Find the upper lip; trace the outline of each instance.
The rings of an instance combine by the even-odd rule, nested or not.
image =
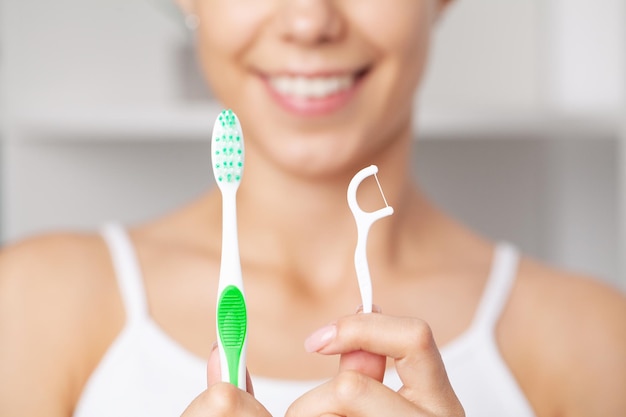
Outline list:
[[[354,75],[358,76],[363,74],[369,70],[370,66],[364,66],[354,69],[313,69],[309,68],[304,70],[292,69],[273,70],[263,71],[257,71],[260,75],[266,78],[285,76],[310,78],[319,77],[328,77],[339,76]]]

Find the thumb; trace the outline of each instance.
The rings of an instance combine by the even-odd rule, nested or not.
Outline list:
[[[339,371],[351,370],[356,371],[380,382],[383,382],[386,366],[386,357],[384,356],[361,350],[349,352],[340,355]],[[381,309],[377,306],[373,306],[374,313],[381,313]],[[358,314],[361,313],[359,308]]]
[[[349,370],[356,371],[382,383],[384,377],[386,366],[386,357],[361,350],[342,354],[340,359],[339,370],[342,371]]]
[[[222,381],[221,374],[220,356],[217,343],[214,343],[208,359],[207,366],[207,386],[210,387],[213,385]],[[246,368],[246,384],[247,392],[254,395],[254,392],[251,379],[248,371]]]
[[[221,381],[221,372],[220,361],[217,343],[214,343],[211,350],[208,360],[207,365],[207,386],[209,387]]]

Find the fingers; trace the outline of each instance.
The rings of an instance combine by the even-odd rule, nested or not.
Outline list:
[[[210,353],[207,365],[207,381],[208,389],[199,395],[187,408],[181,417],[204,417],[208,416],[217,417],[228,417],[232,416],[245,417],[271,417],[268,411],[253,397],[252,385],[248,372],[247,375],[247,382],[248,394],[229,383],[221,382],[221,374],[219,354],[216,343]]]
[[[221,382],[221,370],[220,361],[217,343],[216,342],[213,346],[207,362],[207,386],[210,387],[215,384]],[[254,395],[254,391],[251,379],[248,371],[246,368],[246,389],[249,394]]]
[[[218,351],[217,347],[217,343],[214,343],[210,354],[208,359],[207,366],[207,386],[209,387],[221,381],[221,373],[220,360]]]
[[[342,354],[340,358],[339,372],[351,370],[356,371],[369,377],[379,382],[383,382],[386,366],[386,356],[373,354],[362,350]],[[375,305],[373,307],[373,311],[377,313],[381,313],[381,308]],[[362,307],[358,307],[357,314],[362,312]]]
[[[212,385],[195,399],[187,408],[181,417],[230,417],[234,416],[243,417],[271,417],[268,411],[252,396],[246,393],[229,383],[219,382]]]
[[[383,382],[386,366],[386,357],[381,355],[374,354],[366,351],[361,350],[359,351],[349,352],[341,355],[339,366],[339,372],[346,371],[355,371],[367,376],[379,382]]]
[[[394,359],[398,374],[404,385],[400,393],[417,405],[427,399],[429,409],[436,409],[458,401],[451,387],[440,355],[428,325],[420,319],[391,317],[381,314],[360,314],[346,317],[313,333],[306,342],[307,350],[327,354],[340,354],[362,350],[373,354],[387,356]]]
[[[377,381],[356,371],[343,371],[330,381],[318,387],[299,398],[290,406],[285,417],[349,416],[356,417],[404,416],[409,415],[418,417],[427,415],[414,404]]]

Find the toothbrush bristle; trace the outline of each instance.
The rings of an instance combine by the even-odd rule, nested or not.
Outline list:
[[[223,110],[218,117],[214,128],[212,146],[212,160],[214,167],[215,178],[218,183],[238,183],[241,179],[243,171],[244,156],[243,137],[240,125],[235,115],[232,110]]]

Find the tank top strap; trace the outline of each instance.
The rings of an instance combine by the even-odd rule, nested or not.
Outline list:
[[[133,322],[148,317],[148,308],[143,280],[136,255],[132,242],[124,227],[117,223],[107,223],[101,227],[100,233],[109,249],[118,285],[127,317],[127,322]]]
[[[476,312],[473,324],[474,330],[492,333],[509,298],[510,292],[517,276],[519,259],[519,254],[516,248],[507,242],[501,242],[495,247],[491,269],[482,297]]]

